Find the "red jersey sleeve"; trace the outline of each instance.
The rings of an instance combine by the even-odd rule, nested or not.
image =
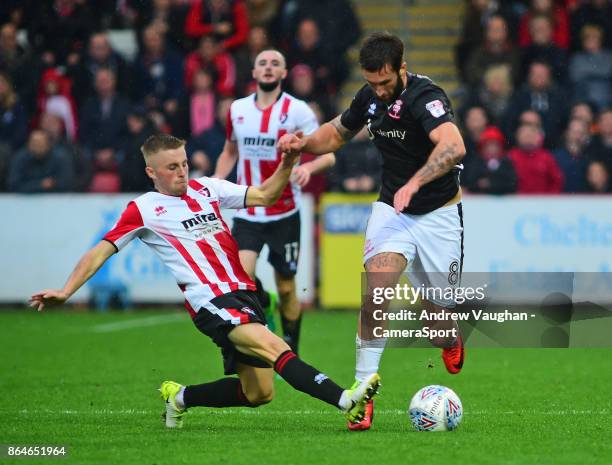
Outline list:
[[[144,228],[142,216],[135,203],[136,202],[131,201],[123,212],[120,218],[113,228],[102,238],[110,242],[119,250],[120,250],[139,234],[137,233]]]

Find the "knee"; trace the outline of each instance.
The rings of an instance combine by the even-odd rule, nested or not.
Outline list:
[[[285,299],[295,294],[295,284],[294,280],[281,280],[277,282],[277,290],[280,298]]]
[[[248,390],[245,394],[245,396],[251,405],[255,407],[266,404],[272,401],[274,397],[274,387],[265,388],[267,387],[259,387],[253,390]]]

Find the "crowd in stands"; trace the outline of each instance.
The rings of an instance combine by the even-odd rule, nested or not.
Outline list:
[[[551,0],[511,1],[469,0],[461,38],[456,50],[456,62],[464,90],[458,114],[464,133],[467,150],[461,182],[468,191],[477,193],[502,194],[612,193],[612,3],[606,0],[558,1]]]
[[[345,52],[361,37],[360,25],[349,0],[3,0],[0,4],[0,192],[40,193],[45,192],[139,192],[151,189],[139,148],[148,136],[162,130],[186,139],[193,176],[211,174],[225,140],[226,117],[231,100],[251,94],[255,89],[251,72],[255,56],[266,47],[275,47],[286,53],[289,74],[285,84],[286,90],[309,103],[322,122],[336,115],[335,96],[350,72]]]
[[[251,73],[254,57],[270,45],[285,52],[289,74],[284,88],[309,103],[322,122],[337,115],[336,97],[350,70],[345,52],[361,38],[360,24],[348,0],[5,0],[0,3],[0,192],[139,192],[151,189],[139,148],[148,136],[162,130],[186,139],[193,176],[211,175],[225,140],[226,115],[231,102],[256,90]],[[462,84],[456,113],[468,148],[460,181],[466,191],[486,194],[601,193],[612,192],[612,3],[607,0],[540,0],[522,1],[468,0],[461,38],[456,49],[457,68]],[[323,184],[319,178],[312,189],[375,193],[380,185],[380,157],[364,131],[338,153],[336,167]]]

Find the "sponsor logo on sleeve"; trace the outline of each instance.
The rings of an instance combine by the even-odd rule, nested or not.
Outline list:
[[[438,118],[446,113],[446,111],[444,107],[444,104],[439,100],[435,100],[426,104],[425,107],[430,113],[433,117]]]

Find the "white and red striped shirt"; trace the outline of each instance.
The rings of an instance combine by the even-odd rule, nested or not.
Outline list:
[[[237,244],[221,216],[220,208],[244,208],[247,188],[224,180],[203,177],[190,181],[186,194],[180,197],[154,192],[145,193],[129,203],[116,224],[104,237],[120,250],[136,237],[152,248],[171,271],[184,294],[186,306],[193,317],[201,307],[205,307],[226,319],[239,319],[245,316],[237,311],[233,315],[231,309],[219,309],[208,302],[215,297],[237,290],[256,290],[255,285],[240,264]]]
[[[307,136],[319,128],[315,114],[305,102],[283,92],[275,103],[263,111],[257,105],[255,94],[234,101],[228,114],[227,131],[227,139],[237,143],[239,155],[238,166],[238,185],[260,185],[273,174],[281,160],[281,154],[276,147],[277,141],[284,134],[302,130]],[[262,222],[273,221],[289,216],[299,209],[300,187],[291,181],[284,190],[278,202],[270,207],[255,207],[239,210],[235,216],[251,221]]]

